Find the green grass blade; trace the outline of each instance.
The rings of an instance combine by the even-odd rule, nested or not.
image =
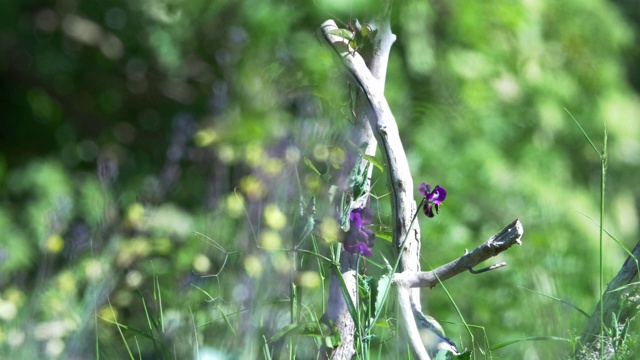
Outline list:
[[[121,338],[129,355],[129,358],[133,360],[134,358],[128,343],[125,338],[121,328],[121,326],[124,327],[124,326],[117,322],[117,318],[114,310],[111,304],[109,299],[107,298],[114,320],[115,321],[109,321],[115,324]]]
[[[511,340],[492,345],[490,349],[495,350],[517,343],[521,342],[538,341],[559,341],[571,343],[572,341],[571,339],[552,336],[534,336],[532,337],[527,337],[519,339]]]
[[[154,274],[154,298],[158,300],[159,313],[160,319],[159,320],[162,333],[166,332],[165,331],[164,326],[164,318],[163,313],[162,298],[160,285],[158,276]]]
[[[601,159],[602,157],[602,156],[600,152],[590,138],[586,132],[577,120],[568,109],[565,108],[565,110],[573,120],[579,128],[594,150],[598,155]]]
[[[600,357],[604,358],[604,335],[605,325],[603,321],[604,317],[604,303],[603,299],[604,295],[604,248],[603,244],[604,232],[604,220],[605,198],[606,179],[607,157],[607,145],[608,137],[605,123],[604,129],[603,144],[602,151],[600,152],[582,127],[572,114],[566,109],[565,109],[574,121],[599,157],[601,164],[601,175],[600,198],[600,220],[599,243],[599,295],[600,329],[600,334],[599,338],[600,342],[599,346],[600,352]]]
[[[590,315],[588,313],[578,307],[574,304],[566,300],[548,295],[520,286],[517,286],[520,288],[524,290],[526,290],[538,295],[545,297],[569,306],[576,310],[582,314],[589,319]]]
[[[342,294],[345,300],[348,310],[354,321],[356,329],[360,328],[358,312],[348,291],[348,287],[347,286],[344,278],[341,272],[340,265],[339,263],[334,263],[334,272],[339,282],[339,287]]]
[[[217,308],[221,315],[231,332],[232,332],[233,336],[236,336],[236,333],[227,316],[218,304],[217,307]]]
[[[449,300],[454,307],[455,310],[462,322],[468,333],[470,337],[472,345],[473,344],[475,344],[474,340],[474,336],[471,330],[469,325],[464,318],[464,317],[457,304],[451,295],[448,291],[448,290],[444,285],[435,272],[434,273],[439,283],[442,287]]]
[[[194,314],[193,313],[191,306],[189,306],[189,311],[192,322],[194,335],[194,341],[195,349],[194,347],[195,356],[195,360],[199,360],[199,348],[198,335],[196,323]]]
[[[400,247],[396,261],[392,270],[389,275],[390,277],[397,272],[400,264],[402,254],[404,250],[407,238],[410,233],[416,218],[422,207],[424,205],[425,199],[422,199],[416,209],[417,209],[409,225],[409,231],[407,231]],[[368,334],[377,321],[383,309],[389,294],[389,290],[393,282],[388,282],[382,293],[383,295],[379,302],[380,308],[375,308],[375,313],[373,317],[370,322],[369,328],[367,330]]]

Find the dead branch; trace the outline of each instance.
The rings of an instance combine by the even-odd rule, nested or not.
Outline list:
[[[640,242],[638,242],[634,248],[631,254],[626,260],[618,273],[608,285],[603,296],[604,320],[605,326],[610,330],[613,320],[613,313],[617,318],[617,322],[616,326],[621,327],[625,326],[629,320],[638,314],[640,307],[639,285],[638,282],[638,271],[639,265],[637,260],[640,256]],[[607,334],[600,334],[600,302],[598,302],[591,316],[586,323],[580,336],[581,351],[590,351],[597,352],[599,349],[599,337]],[[616,353],[607,348],[612,344],[605,344],[605,359],[611,358]]]
[[[415,357],[419,359],[430,359],[429,352],[433,354],[439,349],[445,349],[457,353],[456,347],[452,342],[437,331],[421,311],[420,296],[420,287],[427,286],[438,276],[442,280],[449,278],[463,271],[470,270],[479,263],[505,250],[515,243],[519,244],[522,233],[522,224],[517,220],[477,249],[455,261],[431,272],[420,272],[420,230],[417,221],[412,224],[413,216],[417,210],[413,195],[414,186],[405,152],[398,131],[397,124],[384,95],[384,86],[386,70],[390,48],[395,39],[389,27],[390,1],[381,1],[382,7],[378,18],[374,19],[370,24],[377,34],[373,40],[373,57],[367,63],[349,44],[343,37],[337,36],[338,28],[333,20],[325,21],[317,32],[318,38],[328,44],[340,57],[343,65],[354,84],[361,89],[367,105],[366,114],[387,166],[387,184],[389,188],[392,210],[393,241],[399,253],[402,274],[397,274],[395,278],[401,317],[402,330]],[[422,340],[418,327],[429,329],[431,341],[426,345]]]
[[[393,280],[400,286],[409,288],[424,287],[433,287],[439,283],[468,270],[473,273],[478,273],[495,269],[501,267],[506,266],[506,263],[500,263],[475,272],[472,268],[506,250],[515,244],[521,245],[521,238],[523,234],[523,228],[520,221],[516,219],[509,225],[471,252],[464,255],[457,259],[437,268],[433,271],[419,272],[410,272],[406,271],[395,275]]]

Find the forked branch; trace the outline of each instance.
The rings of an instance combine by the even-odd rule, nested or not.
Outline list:
[[[413,195],[413,182],[406,155],[400,139],[396,122],[384,95],[384,83],[388,56],[391,45],[395,40],[389,26],[390,1],[380,1],[384,5],[380,17],[374,20],[371,25],[378,33],[373,40],[373,59],[364,60],[339,34],[336,24],[331,20],[326,21],[317,31],[318,38],[328,44],[339,56],[353,83],[359,87],[367,101],[368,110],[367,117],[382,153],[386,165],[392,210],[392,223],[394,245],[400,252],[402,273],[396,274],[394,278],[396,285],[403,329],[408,344],[417,359],[430,359],[429,352],[433,354],[439,350],[443,349],[457,353],[455,344],[435,330],[421,311],[420,296],[420,287],[434,286],[438,280],[444,280],[467,270],[507,249],[514,244],[519,244],[523,232],[521,223],[516,220],[481,246],[457,260],[443,266],[431,272],[420,272],[420,228],[416,222],[412,224],[412,219],[417,210]],[[428,343],[423,343],[418,327],[433,329],[431,339]]]
[[[394,281],[400,286],[409,288],[424,287],[434,287],[440,282],[466,271],[474,273],[479,273],[505,266],[506,263],[497,264],[481,270],[473,270],[474,267],[506,250],[515,244],[521,245],[521,238],[523,234],[523,228],[520,221],[516,219],[509,225],[471,252],[464,255],[459,258],[439,267],[432,271],[418,272],[411,272],[407,271],[394,275]]]

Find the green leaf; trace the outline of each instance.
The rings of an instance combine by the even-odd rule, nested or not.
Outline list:
[[[467,350],[457,355],[454,354],[448,350],[442,350],[437,353],[437,354],[434,360],[458,360],[456,359],[465,360],[469,360],[471,357],[471,352]]]
[[[453,353],[447,350],[442,350],[440,351],[439,351],[434,359],[435,360],[449,360],[453,359],[454,355]]]
[[[567,305],[573,308],[579,312],[586,317],[589,318],[590,316],[587,312],[581,309],[572,303],[566,300],[548,295],[523,287],[519,287],[523,289],[539,295],[559,302]]]
[[[467,350],[462,353],[454,356],[453,359],[467,360],[471,359],[471,351]]]
[[[348,40],[352,40],[354,37],[354,33],[346,29],[335,29],[333,30],[328,31],[328,33],[333,35],[338,36],[344,39]]]
[[[329,200],[330,204],[333,204],[335,199],[336,193],[338,189],[339,188],[335,185],[331,185],[328,192],[329,196]]]
[[[388,319],[386,318],[380,317],[382,318],[378,318],[374,325],[376,327],[377,327],[389,329],[392,327],[389,324]]]
[[[339,332],[333,323],[330,325],[316,321],[311,321],[309,322],[288,324],[278,331],[271,337],[270,342],[275,342],[286,336],[308,336],[321,338],[328,347],[334,347],[338,345],[341,340]]]
[[[496,350],[519,342],[532,341],[561,341],[571,343],[572,341],[571,339],[551,336],[535,336],[533,337],[527,337],[519,339],[507,341],[492,345],[490,348],[492,350]]]
[[[367,37],[368,36],[372,33],[372,29],[371,26],[365,23],[362,27],[360,31],[363,37]]]
[[[300,326],[300,324],[294,323],[285,326],[281,329],[276,332],[271,338],[271,342],[273,342],[277,341],[283,337],[296,329]]]
[[[368,160],[371,163],[376,167],[383,173],[384,173],[384,167],[382,163],[374,156],[368,155],[364,155],[364,159]]]
[[[391,278],[387,275],[383,275],[378,281],[377,295],[375,301],[375,308],[378,312],[382,309],[379,308],[383,305],[385,299],[388,295],[390,288],[389,283],[391,282]]]
[[[381,230],[374,230],[374,232],[377,238],[379,238],[389,242],[392,242],[392,236],[387,231]]]
[[[359,298],[361,309],[365,311],[368,314],[372,314],[375,312],[375,306],[377,295],[377,279],[369,276],[358,275],[358,284]],[[372,305],[374,308],[370,308]]]
[[[320,176],[322,176],[322,174],[320,172],[311,161],[309,158],[305,157],[304,160],[304,162],[309,168]]]

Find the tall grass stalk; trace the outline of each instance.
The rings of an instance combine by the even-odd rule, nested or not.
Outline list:
[[[469,335],[471,340],[472,346],[475,346],[475,343],[474,336],[471,330],[469,325],[464,318],[463,314],[462,313],[457,305],[455,301],[443,283],[434,271],[434,274],[436,277],[439,283],[443,289],[449,300],[454,307],[457,313]],[[485,337],[486,339],[486,334]]]
[[[600,205],[599,247],[599,283],[600,305],[599,309],[600,315],[600,334],[599,338],[600,344],[600,358],[604,358],[604,336],[605,332],[604,317],[604,304],[603,300],[604,294],[604,272],[603,257],[604,224],[605,191],[606,183],[607,155],[607,136],[606,123],[604,127],[604,131],[602,151],[599,151],[593,142],[579,123],[571,113],[566,109],[565,109],[574,121],[599,157],[601,168]]]

